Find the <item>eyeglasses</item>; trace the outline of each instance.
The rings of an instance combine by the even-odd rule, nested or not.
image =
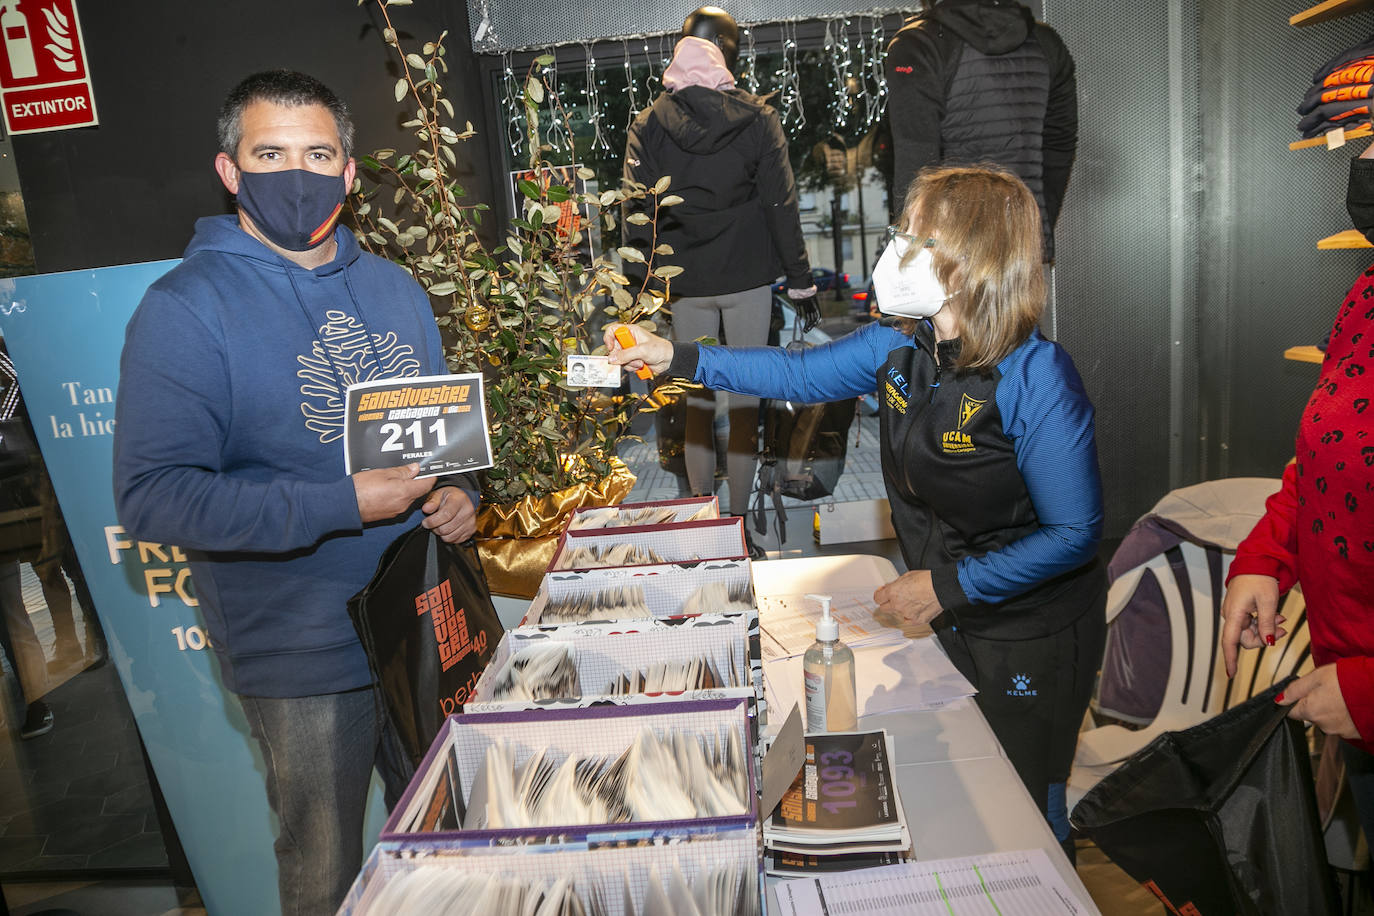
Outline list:
[[[901,230],[894,226],[890,225],[886,227],[885,238],[888,241],[899,239],[909,246],[918,245],[925,248],[932,248],[936,247],[936,240],[933,238],[926,238],[923,241],[916,236]]]

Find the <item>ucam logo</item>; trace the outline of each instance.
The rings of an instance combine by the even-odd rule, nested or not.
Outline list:
[[[1023,697],[1037,696],[1038,692],[1030,687],[1032,679],[1030,675],[1023,673],[1018,673],[1011,676],[1011,688],[1006,691],[1006,696]]]

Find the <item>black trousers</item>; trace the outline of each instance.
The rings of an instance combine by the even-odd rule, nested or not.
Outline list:
[[[1105,584],[1100,596],[1079,618],[1056,633],[1034,639],[1000,640],[970,635],[957,625],[944,627],[936,632],[953,665],[978,688],[976,702],[1027,789],[1061,841],[1068,837],[1067,812],[1064,805],[1063,784],[1069,776],[1078,735],[1104,651],[1105,635]]]

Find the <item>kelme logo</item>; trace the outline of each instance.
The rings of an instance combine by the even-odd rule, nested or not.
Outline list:
[[[1037,696],[1038,692],[1031,687],[1032,679],[1030,675],[1022,673],[1012,674],[1011,681],[1011,688],[1006,691],[1006,696],[1023,697]]]

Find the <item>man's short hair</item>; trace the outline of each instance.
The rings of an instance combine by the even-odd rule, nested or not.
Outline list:
[[[327,109],[334,118],[344,157],[350,157],[354,135],[354,127],[346,105],[327,87],[317,79],[301,72],[279,69],[255,73],[245,78],[228,94],[221,108],[217,124],[219,148],[232,159],[236,157],[238,146],[242,138],[242,113],[249,104],[260,101],[287,107],[319,105]]]

